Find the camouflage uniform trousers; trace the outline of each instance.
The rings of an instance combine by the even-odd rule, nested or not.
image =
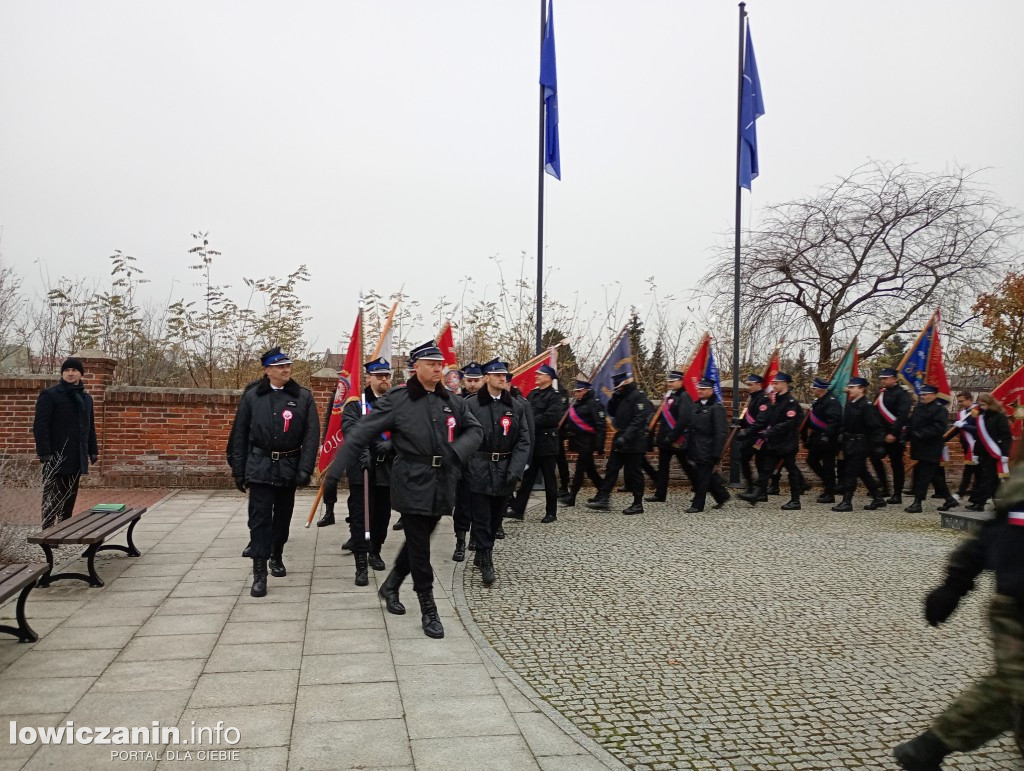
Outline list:
[[[1009,730],[1015,730],[1018,747],[1024,751],[1024,726],[1021,721],[1024,707],[1024,612],[1013,598],[997,594],[992,600],[989,610],[989,621],[993,644],[995,663],[994,673],[976,682],[966,690],[932,723],[931,731],[948,747],[957,751],[969,751],[979,747]]]

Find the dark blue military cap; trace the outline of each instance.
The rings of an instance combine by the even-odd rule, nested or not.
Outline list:
[[[778,372],[773,376],[772,382],[779,382],[792,383],[792,376],[786,373],[782,372]]]
[[[616,388],[620,387],[627,379],[632,379],[633,375],[630,371],[625,372],[613,374],[612,379],[613,387]]]
[[[466,365],[463,371],[465,377],[474,378],[479,378],[483,376],[483,365],[475,361],[472,361]]]
[[[290,357],[282,351],[280,347],[275,347],[264,353],[261,357],[261,364],[263,367],[284,365],[293,363]]]
[[[864,388],[868,388],[868,380],[862,377],[851,377],[848,382],[848,386],[858,386]]]
[[[715,386],[715,381],[711,379],[705,378],[698,381],[697,387],[703,389],[713,389]]]
[[[879,377],[898,377],[898,373],[896,369],[890,368],[883,368],[879,373]]]
[[[831,388],[831,382],[823,378],[819,377],[815,377],[812,383],[812,387],[818,389],[827,389]]]
[[[929,384],[922,384],[919,389],[921,394],[938,394],[940,390],[936,386]]]
[[[414,348],[410,351],[409,358],[410,364],[421,360],[430,361],[444,361],[444,357],[441,351],[434,341],[429,341]]]
[[[557,378],[557,374],[556,370],[547,364],[542,364],[538,369],[538,373],[546,375],[554,379]]]
[[[388,361],[382,357],[379,358],[364,365],[365,371],[369,374],[391,374],[392,370]]]
[[[763,384],[763,377],[759,375],[751,373],[746,378],[745,383],[752,383]]]
[[[576,379],[574,386],[574,390],[588,390],[592,389],[592,383],[581,379]]]
[[[484,374],[503,374],[508,375],[509,371],[507,365],[496,357],[490,361],[482,365],[482,370]]]
[[[666,380],[670,381],[683,380],[684,375],[681,371],[675,370],[670,370],[666,376]]]

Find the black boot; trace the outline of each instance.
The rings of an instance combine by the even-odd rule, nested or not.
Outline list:
[[[506,534],[501,524],[498,524],[494,534],[494,538],[500,540],[506,538]]]
[[[915,498],[914,502],[903,510],[908,513],[922,513],[922,502],[920,498]],[[892,503],[892,499],[889,499],[889,502]]]
[[[327,504],[325,512],[321,519],[317,521],[316,526],[321,527],[330,526],[335,524],[334,508],[333,504]]]
[[[558,489],[555,496],[559,499],[561,499],[569,496],[569,491],[567,487],[563,486]]]
[[[898,505],[902,504],[902,494],[896,493],[886,498],[886,503],[894,505]]]
[[[826,504],[831,503],[835,503],[835,495],[833,490],[827,488],[816,500],[817,503]]]
[[[355,586],[368,586],[368,559],[366,551],[354,553],[355,561]]]
[[[844,496],[843,500],[837,505],[832,507],[831,511],[838,512],[853,512],[852,498],[848,496]]]
[[[464,561],[466,548],[466,535],[465,531],[456,531],[456,545],[452,556],[452,560],[458,562]]]
[[[667,498],[662,496],[660,496],[656,495],[646,496],[643,500],[646,502],[666,502]]]
[[[376,571],[381,570],[385,570],[386,566],[380,554],[380,546],[374,544],[368,556],[368,563],[371,568]]]
[[[938,511],[943,512],[950,511],[959,507],[959,502],[955,498],[951,497],[946,499],[944,503],[938,507]]]
[[[907,771],[941,771],[941,761],[951,752],[936,735],[929,730],[917,737],[894,748],[893,755],[901,767]]]
[[[341,549],[347,551],[351,551],[353,547],[353,539],[350,537],[342,544]]]
[[[598,494],[586,504],[587,508],[594,510],[605,511],[610,510],[610,503],[608,497]]]
[[[786,511],[795,510],[801,510],[801,505],[799,495],[793,494],[790,501],[780,507],[781,509]]]
[[[385,602],[387,610],[390,614],[403,615],[406,611],[405,606],[399,601],[399,588],[404,577],[400,575],[393,569],[389,574],[384,583],[379,587],[378,594]]]
[[[422,616],[421,620],[423,629],[426,636],[437,639],[444,638],[444,628],[439,618],[435,602],[433,596],[431,589],[421,592],[417,592]]]
[[[243,551],[241,556],[244,558],[252,558],[252,545],[250,541]]]
[[[482,554],[481,561],[481,572],[482,582],[488,586],[494,583],[496,576],[493,564],[492,553],[491,549],[480,550]]]
[[[253,558],[253,581],[250,594],[254,597],[264,597],[267,593],[267,560],[263,558]]]
[[[770,483],[765,492],[765,494],[771,496],[780,495],[780,491],[779,482],[777,479],[773,478]]]
[[[576,499],[577,491],[570,490],[564,497],[559,498],[559,503],[567,507],[574,507],[576,504]]]
[[[762,492],[760,488],[755,487],[750,490],[738,493],[737,497],[754,505],[758,502],[767,500],[766,494]]]
[[[476,549],[473,561],[473,565],[478,568],[482,567],[482,562],[484,549]]]
[[[275,577],[283,577],[287,575],[287,571],[284,563],[283,562],[283,556],[280,552],[276,554],[272,554],[269,561],[269,569],[271,574]]]
[[[885,508],[887,504],[885,499],[880,496],[876,496],[869,504],[864,507],[865,510],[875,510]]]
[[[622,511],[622,514],[627,515],[634,515],[644,513],[643,503],[642,499],[637,499],[635,498],[632,504]]]
[[[404,523],[401,517],[392,525],[392,529],[397,531],[404,529]]]

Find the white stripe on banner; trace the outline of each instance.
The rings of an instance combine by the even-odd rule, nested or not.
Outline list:
[[[1008,515],[1008,523],[1012,525],[1020,526],[1024,526],[1024,512],[1020,512],[1010,511]]]

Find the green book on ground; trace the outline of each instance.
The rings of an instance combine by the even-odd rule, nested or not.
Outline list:
[[[126,510],[126,505],[122,503],[101,503],[93,506],[91,512],[108,513],[119,513]]]

